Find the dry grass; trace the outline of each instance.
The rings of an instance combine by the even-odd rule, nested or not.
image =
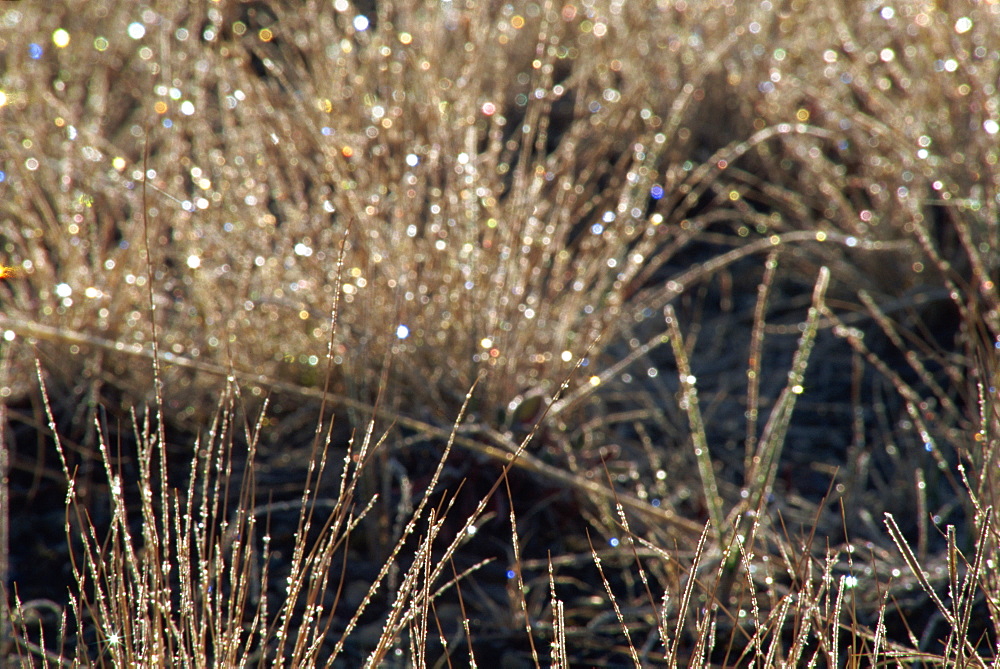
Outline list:
[[[18,517],[0,524],[0,569],[7,594],[0,643],[14,665],[463,664],[500,657],[533,665],[990,665],[997,657],[997,497],[1000,192],[999,4],[957,2],[944,7],[840,3],[432,3],[151,2],[142,6],[66,0],[42,12],[25,2],[0,7],[0,292],[2,457],[19,515],[65,487],[70,591],[28,596],[33,548],[19,544]]]

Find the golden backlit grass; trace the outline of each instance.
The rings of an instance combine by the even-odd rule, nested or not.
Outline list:
[[[159,467],[143,472],[139,509],[114,494],[111,527],[91,530],[84,498],[71,498],[68,531],[82,543],[67,626],[97,631],[98,644],[57,648],[31,628],[23,605],[13,605],[13,642],[25,665],[45,651],[79,663],[200,662],[225,658],[304,666],[343,652],[370,599],[347,621],[316,602],[346,582],[331,570],[358,526],[390,548],[371,589],[389,591],[381,632],[365,647],[372,665],[398,647],[406,662],[424,666],[449,653],[476,653],[475,626],[440,644],[434,596],[463,582],[441,558],[477,548],[469,527],[508,522],[515,587],[505,604],[535,663],[574,664],[584,629],[633,663],[793,665],[814,656],[826,664],[990,662],[995,654],[995,584],[986,567],[997,558],[993,471],[997,441],[995,342],[1000,334],[998,97],[1000,4],[958,2],[944,6],[836,3],[462,3],[224,2],[207,3],[6,5],[1,7],[0,212],[2,395],[13,406],[42,405],[34,358],[51,390],[79,405],[72,433],[117,476],[97,427],[101,407],[126,418],[131,407],[154,407],[134,428],[136,447]],[[285,608],[268,609],[266,559],[251,468],[234,509],[214,510],[210,490],[226,477],[191,463],[190,489],[168,487],[164,424],[209,436],[204,446],[224,463],[229,442],[292,441],[295,410],[315,411],[312,463],[334,448],[339,492],[305,486]],[[486,500],[508,492],[500,466],[568,493],[579,509],[576,548],[543,565],[519,554],[531,520],[493,517]],[[436,507],[417,491],[371,502],[376,491],[407,489],[415,445],[432,443],[437,483],[450,456],[494,467],[461,512]],[[353,445],[326,442],[324,402],[355,431]],[[559,570],[594,553],[588,600]],[[83,449],[66,454],[63,474],[70,482]]]

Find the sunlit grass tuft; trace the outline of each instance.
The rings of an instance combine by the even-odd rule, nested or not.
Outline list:
[[[310,665],[338,657],[374,665],[400,656],[415,666],[493,656],[492,638],[532,665],[613,662],[675,666],[993,662],[997,639],[989,565],[996,562],[997,343],[1000,339],[1000,172],[996,5],[941,7],[707,2],[570,4],[277,2],[98,4],[66,0],[38,12],[20,2],[0,6],[0,395],[10,428],[1,435],[13,507],[28,514],[44,480],[66,485],[72,580],[70,599],[21,599],[32,557],[0,543],[23,567],[4,575],[7,598],[0,647],[22,664],[244,663]]]

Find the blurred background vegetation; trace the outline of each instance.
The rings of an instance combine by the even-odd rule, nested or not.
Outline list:
[[[335,466],[310,492],[339,510],[378,500],[339,557],[348,595],[329,606],[311,663],[343,652],[382,659],[383,646],[347,625],[369,583],[387,580],[366,621],[414,665],[474,650],[385,617],[399,585],[380,565],[406,570],[421,555],[402,530],[422,495],[455,500],[445,535],[477,530],[457,551],[460,568],[493,559],[472,577],[454,634],[529,664],[557,638],[557,597],[573,653],[550,662],[775,664],[817,654],[826,662],[950,662],[995,656],[997,583],[984,566],[996,559],[997,342],[1000,335],[999,3],[991,2],[474,2],[108,2],[0,5],[0,262],[11,271],[0,283],[0,384],[9,475],[7,598],[53,603],[8,612],[7,652],[109,661],[87,630],[103,629],[95,611],[66,630],[66,587],[87,590],[70,568],[64,532],[67,475],[99,535],[117,522],[108,505],[137,506],[142,455],[162,448],[178,490],[197,478],[191,444],[229,440],[233,508],[298,499],[325,429],[337,464],[368,433],[356,500],[337,497]],[[318,540],[274,511],[289,546],[274,568],[295,571],[292,547]],[[281,599],[285,581],[272,573],[255,600]],[[283,656],[263,631],[249,646],[262,658]],[[588,536],[618,575],[596,571]],[[498,494],[495,484],[518,446],[523,448]],[[453,427],[457,446],[435,475]],[[127,485],[116,488],[106,444]],[[74,547],[88,524],[67,525]],[[49,420],[38,373],[48,386]]]

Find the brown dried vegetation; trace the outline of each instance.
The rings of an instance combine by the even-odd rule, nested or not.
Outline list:
[[[0,650],[13,665],[462,665],[489,657],[537,665],[840,666],[993,664],[997,655],[997,396],[1000,329],[999,4],[686,3],[306,2],[63,2],[40,8],[9,2],[0,7],[0,466],[10,470],[0,500],[0,565],[4,591]],[[54,522],[70,542],[32,538]],[[62,560],[69,568],[46,579],[38,570]]]

